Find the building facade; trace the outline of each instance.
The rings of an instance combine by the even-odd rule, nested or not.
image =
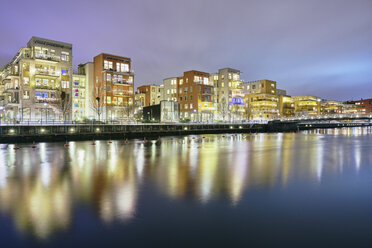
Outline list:
[[[171,78],[167,78],[163,80],[163,86],[164,88],[163,93],[162,100],[171,101],[177,101],[178,97],[177,92],[177,77],[173,77]]]
[[[20,122],[27,121],[43,122],[58,121],[68,121],[72,119],[71,97],[72,93],[72,45],[68,43],[50,40],[37,37],[32,37],[27,44],[27,48],[21,48],[11,62],[2,68],[0,74],[0,80],[3,86],[3,100],[2,104],[4,111],[4,119]]]
[[[368,114],[372,113],[372,98],[370,99],[364,99],[353,101],[347,101],[348,104],[355,104],[357,107],[357,112],[363,114]]]
[[[155,105],[159,104],[162,99],[164,86],[152,84],[153,85],[146,85],[140,86],[137,88],[137,92],[145,94],[145,102],[144,107]]]
[[[300,117],[304,117],[311,116],[320,115],[321,111],[321,100],[319,97],[308,95],[303,95],[299,96],[294,96],[292,97],[294,101],[295,107],[295,116]]]
[[[238,70],[230,68],[222,68],[224,69],[219,69],[218,73],[214,73],[210,75],[210,80],[214,86],[215,90],[216,117],[218,120],[229,121],[239,121],[243,119],[244,113],[244,100],[243,83],[240,78],[241,72]]]
[[[133,119],[134,105],[134,74],[131,68],[131,58],[103,53],[94,57],[94,78],[95,82],[94,99],[94,103],[93,107],[96,115],[100,120],[105,120],[126,121]]]
[[[179,107],[180,115],[180,119],[188,119],[193,122],[210,122],[214,120],[215,109],[216,110],[214,102],[214,88],[213,84],[209,80],[209,73],[193,70],[191,71],[186,71],[183,76],[177,78],[178,98]]]
[[[279,110],[279,117],[284,118],[286,118],[294,116],[295,108],[294,101],[291,96],[285,95],[280,95],[278,96]]]
[[[245,118],[248,120],[261,120],[259,121],[266,120],[264,121],[272,120],[278,118],[278,98],[275,94],[259,93],[252,93],[246,95],[244,100],[245,102]]]

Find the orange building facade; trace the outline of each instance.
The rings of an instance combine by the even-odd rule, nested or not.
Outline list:
[[[209,80],[209,73],[198,71],[193,70],[185,72],[183,76],[177,78],[177,88],[180,117],[182,119],[189,119],[193,122],[204,122],[213,121],[215,112],[214,95],[214,88],[213,84]]]
[[[134,93],[134,74],[131,68],[131,58],[102,53],[94,57],[94,84],[95,88],[94,93],[94,103],[93,105],[96,111],[100,115],[102,120],[115,120],[122,121],[131,119],[133,117]]]

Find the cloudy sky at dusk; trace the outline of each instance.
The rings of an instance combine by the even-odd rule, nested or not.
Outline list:
[[[36,36],[73,43],[74,68],[80,63],[91,61],[95,55],[104,52],[125,56],[132,58],[136,85],[152,83],[160,84],[164,78],[181,75],[183,71],[192,69],[215,73],[219,68],[228,67],[239,69],[243,72],[242,79],[248,81],[266,78],[276,80],[279,88],[287,89],[289,95],[310,94],[329,99],[342,100],[372,97],[372,0],[366,0],[228,0],[137,0],[97,1],[93,0],[79,1],[26,1],[2,0],[2,10],[0,16],[0,66],[4,65],[13,57],[20,47],[26,46],[27,42],[31,36]]]

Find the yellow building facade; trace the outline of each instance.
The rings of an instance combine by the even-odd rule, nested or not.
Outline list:
[[[248,120],[272,120],[278,118],[278,98],[276,95],[263,93],[253,93],[251,94],[247,94],[244,99],[245,105],[245,118]]]
[[[295,110],[295,116],[302,117],[320,115],[321,110],[321,106],[320,101],[322,100],[318,97],[309,95],[303,95],[299,96],[294,96],[292,97],[294,102]]]

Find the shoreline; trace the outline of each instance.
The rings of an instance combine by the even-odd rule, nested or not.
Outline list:
[[[209,134],[236,133],[266,133],[289,132],[295,132],[304,130],[336,128],[355,127],[365,127],[372,126],[372,123],[309,123],[309,124],[293,122],[274,122],[266,124],[162,124],[140,125],[61,125],[27,126],[18,125],[12,126],[0,126],[0,143],[5,144],[43,142],[57,142],[80,141],[99,140],[142,139],[146,138],[150,140],[156,139],[160,137],[175,136]]]

